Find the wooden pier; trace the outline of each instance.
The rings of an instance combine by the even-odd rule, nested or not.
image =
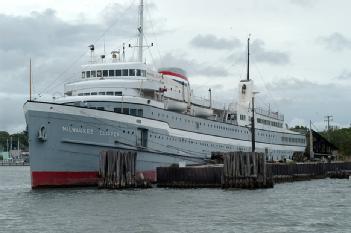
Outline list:
[[[351,173],[351,162],[327,162],[329,163],[321,162],[308,162],[304,163],[271,163],[267,164],[268,170],[272,171],[274,183],[288,182],[305,180],[325,178],[329,177],[331,178],[335,178],[339,177],[344,178],[348,177]]]
[[[228,189],[229,188],[253,189],[260,188],[268,188],[273,187],[274,183],[290,182],[326,178],[328,177],[333,178],[348,179],[351,173],[351,162],[332,162],[328,163],[320,162],[296,163],[267,163],[265,159],[266,157],[263,153],[241,152],[230,152],[226,153],[215,153],[216,159],[223,162],[223,164],[215,164],[196,166],[180,167],[176,166],[166,167],[161,167],[157,168],[157,187],[185,188],[195,188],[212,187]]]
[[[248,189],[273,187],[273,180],[270,170],[267,173],[265,157],[263,153],[239,152],[229,152],[220,154],[223,159],[224,164],[181,167],[174,166],[172,167],[161,167],[157,168],[157,183],[158,187],[189,188],[218,187],[225,188],[239,188]],[[217,152],[215,156],[219,156]]]

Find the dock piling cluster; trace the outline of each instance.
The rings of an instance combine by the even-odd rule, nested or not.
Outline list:
[[[273,187],[273,183],[272,174],[269,170],[267,172],[266,161],[264,153],[244,152],[239,151],[237,152],[226,152],[222,154],[223,158],[223,167],[222,180],[221,182],[222,188],[240,188],[245,189],[264,188],[268,188]]]
[[[109,150],[100,152],[99,169],[99,173],[100,179],[98,183],[99,188],[119,189],[126,188],[132,188],[136,187],[136,181],[135,177],[136,169],[136,163],[137,153],[134,151],[124,151]]]

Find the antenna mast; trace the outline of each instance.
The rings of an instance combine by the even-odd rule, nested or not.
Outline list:
[[[249,81],[249,63],[250,59],[249,61],[250,53],[249,47],[250,45],[250,38],[251,34],[249,34],[249,36],[247,40],[247,81]]]
[[[29,66],[29,99],[31,102],[32,98],[32,68],[31,59],[30,57]]]
[[[139,62],[143,62],[143,0],[140,0],[139,13],[139,25],[138,32],[139,30],[138,47],[139,51],[138,52],[138,60]]]

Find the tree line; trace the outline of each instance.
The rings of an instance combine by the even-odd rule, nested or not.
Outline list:
[[[19,140],[19,148],[22,150],[28,150],[28,139],[27,132],[25,131],[18,133],[11,134],[5,131],[0,131],[0,151],[5,151],[11,148],[16,149],[17,149],[18,143]],[[12,146],[11,143],[11,137],[12,139]]]

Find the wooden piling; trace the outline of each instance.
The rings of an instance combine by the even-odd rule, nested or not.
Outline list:
[[[140,185],[144,186],[145,182],[136,180],[135,174],[136,176],[136,164],[137,152],[133,151],[106,150],[108,151],[100,151],[99,170],[99,176],[100,178],[98,184],[98,188],[119,189],[140,187]]]
[[[273,187],[273,183],[272,180],[266,180],[272,178],[271,176],[267,176],[267,168],[266,166],[265,155],[262,153],[242,152],[233,152],[223,153],[224,163],[223,165],[222,182],[221,184],[222,188],[242,188],[246,189],[259,188],[266,188]]]

